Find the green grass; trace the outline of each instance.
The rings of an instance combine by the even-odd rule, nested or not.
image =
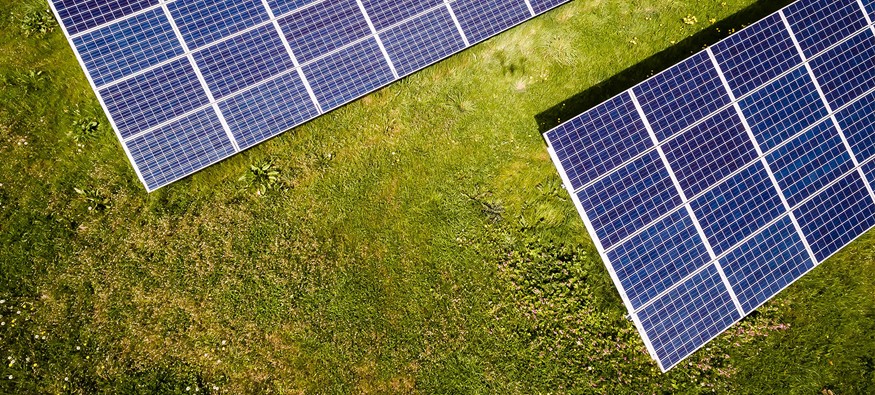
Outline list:
[[[875,235],[866,235],[669,373],[661,374],[648,356],[547,155],[540,133],[779,7],[782,2],[641,0],[628,2],[577,1],[184,180],[147,195],[138,182],[66,42],[39,0],[3,1],[0,23],[0,300],[0,393],[474,393],[820,393],[829,389],[836,394],[875,393]]]

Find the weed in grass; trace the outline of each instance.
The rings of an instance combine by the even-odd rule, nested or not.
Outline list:
[[[100,191],[93,188],[74,188],[75,193],[87,204],[87,210],[90,212],[100,212],[110,207],[110,198]]]
[[[75,121],[73,121],[71,130],[67,133],[79,149],[78,152],[87,145],[86,144],[97,139],[99,129],[101,125],[97,117],[89,116],[84,116],[78,108],[74,112]]]
[[[19,18],[19,26],[25,37],[35,36],[38,37],[42,37],[54,31],[57,25],[54,17],[51,11],[47,9],[37,9],[28,12]]]
[[[252,164],[247,172],[242,175],[238,180],[245,183],[245,188],[253,190],[257,196],[264,196],[270,191],[279,190],[281,191],[286,189],[290,186],[283,177],[282,172],[271,160],[265,160],[257,164]]]
[[[446,107],[450,108],[461,113],[465,113],[473,111],[476,109],[476,104],[462,93],[458,92],[453,92],[447,96],[447,99],[445,103]]]

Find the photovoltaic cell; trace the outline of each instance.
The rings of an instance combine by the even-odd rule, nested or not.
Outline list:
[[[57,11],[58,17],[71,35],[102,25],[122,17],[133,14],[144,9],[158,4],[158,0],[54,0],[53,3]]]
[[[707,238],[710,242],[715,254],[720,255],[745,238],[786,212],[775,188],[761,163],[756,162],[691,202],[691,206]]]
[[[534,1],[530,12],[525,0],[504,1],[418,0],[140,0],[48,0],[87,75],[142,182],[150,191],[180,178],[181,171],[190,174],[227,156],[202,152],[204,158],[187,162],[178,169],[170,164],[138,163],[151,157],[171,161],[178,156],[132,156],[131,143],[157,142],[143,137],[170,125],[181,127],[217,126],[227,136],[235,152],[252,146],[462,50],[471,45],[560,4],[568,0]],[[211,106],[220,123],[179,123]],[[201,137],[176,131],[183,138]]]
[[[841,107],[875,86],[875,36],[868,30],[854,36],[849,40],[813,59],[811,63],[813,71],[830,105],[834,109]]]
[[[378,30],[383,30],[401,22],[415,17],[419,14],[444,4],[444,0],[362,0],[362,3],[375,27]]]
[[[687,211],[680,209],[626,241],[607,253],[608,257],[613,264],[620,282],[632,306],[637,309],[662,292],[677,284],[689,274],[708,263],[709,255]],[[650,265],[643,267],[637,263],[645,259]]]
[[[875,153],[875,31],[866,19],[875,9],[871,0],[800,0],[544,134],[553,160],[602,257],[650,354],[666,371],[874,225],[875,223]],[[652,147],[648,126],[659,147]]]
[[[639,316],[643,330],[648,336],[654,348],[655,353],[664,366],[672,366],[733,324],[737,320],[741,318],[734,306],[726,286],[722,283],[718,272],[713,264],[694,275],[640,311]]]
[[[612,169],[633,158],[653,146],[646,129],[632,102],[628,93],[623,93],[593,109],[547,133],[548,140],[552,142],[556,153],[563,165],[573,190],[576,190]]]
[[[578,195],[581,203],[590,216],[590,220],[601,240],[604,248],[610,248],[615,243],[625,238],[640,228],[664,215],[682,203],[680,196],[672,187],[672,181],[655,150],[650,152],[621,169],[583,189]]]
[[[726,78],[729,85],[736,97],[744,96],[763,84],[788,71],[799,64],[801,60],[790,36],[778,14],[773,14],[713,46],[712,50]]]
[[[222,101],[219,105],[240,148],[244,149],[274,136],[311,118],[318,116],[318,112],[308,95],[306,88],[297,73],[286,73],[280,77],[235,96],[226,101]]]
[[[795,210],[800,225],[818,260],[823,260],[860,235],[875,224],[875,204],[866,190],[863,182],[858,173],[852,173],[835,183]]]
[[[832,181],[854,168],[853,164],[831,120],[826,120],[808,132],[790,141],[766,157],[767,161],[774,173],[776,179],[791,207],[795,206]]]
[[[756,158],[757,154],[753,145],[744,131],[744,127],[734,108],[729,107],[691,128],[664,144],[663,149],[670,165],[687,197],[693,197]]]
[[[875,155],[875,91],[864,96],[846,108],[839,111],[835,114],[837,121],[848,141],[857,160],[861,162],[871,160]]]
[[[123,138],[127,138],[207,104],[209,101],[198,80],[195,72],[186,58],[182,58],[115,85],[110,86],[100,91],[107,108],[112,115],[117,129]]]
[[[798,42],[806,57],[810,57],[839,42],[866,26],[864,14],[855,0],[804,0],[795,2],[787,7],[784,13],[792,28]]]
[[[149,186],[156,187],[178,179],[206,163],[211,163],[234,153],[234,148],[223,131],[218,118],[212,108],[207,108],[166,125],[144,135],[130,140],[128,146],[135,161],[139,163],[143,178]]]
[[[243,34],[194,54],[194,58],[200,69],[213,95],[218,99],[295,67],[278,34],[273,26],[268,25]]]
[[[391,70],[382,55],[375,40],[370,39],[346,48],[341,51],[320,59],[304,67],[304,72],[307,76],[318,100],[324,110],[333,109],[353,99],[388,83],[394,79]]]
[[[324,0],[281,19],[279,23],[293,52],[297,57],[299,62],[307,62],[348,45],[371,34],[369,27],[355,0]]]
[[[76,37],[73,41],[87,67],[91,72],[95,85],[100,86],[155,65],[182,54],[183,50],[173,31],[168,19],[160,9],[154,9],[100,29]],[[129,37],[129,40],[118,40],[119,36]]]
[[[451,54],[464,49],[465,44],[454,23],[449,12],[445,7],[441,7],[392,28],[381,34],[382,41],[399,75],[404,76],[435,62]]]
[[[812,81],[805,68],[801,67],[796,69],[740,101],[739,105],[762,151],[768,151],[783,143],[793,136],[804,131],[815,123],[825,118],[828,113]]]
[[[687,60],[655,76],[632,89],[638,100],[657,138],[660,142],[707,116],[730,102],[718,75],[706,53],[700,52]]]
[[[732,288],[737,290],[737,296],[745,313],[749,313],[776,294],[786,286],[812,268],[814,264],[792,222],[788,216],[783,216],[777,222],[758,233],[751,239],[735,248],[720,261]]]
[[[531,17],[529,10],[523,0],[456,0],[451,3],[457,17],[471,44],[482,41]]]
[[[166,4],[189,48],[195,49],[246,29],[254,26],[269,19],[261,0],[177,0]]]

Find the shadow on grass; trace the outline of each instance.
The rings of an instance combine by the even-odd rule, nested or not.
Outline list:
[[[777,1],[761,0],[668,48],[628,68],[616,75],[575,95],[540,113],[535,116],[541,133],[546,132],[564,122],[590,109],[604,101],[634,86],[647,78],[680,62],[707,46],[712,45],[726,37],[730,31],[736,31],[757,21],[793,2],[795,0],[781,0]]]

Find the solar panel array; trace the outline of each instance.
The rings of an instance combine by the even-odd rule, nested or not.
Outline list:
[[[152,191],[342,105],[561,4],[566,0],[52,0],[49,1],[143,184]]]
[[[875,224],[875,26],[875,3],[871,0],[800,0],[544,134],[554,161],[648,349],[665,372]]]

